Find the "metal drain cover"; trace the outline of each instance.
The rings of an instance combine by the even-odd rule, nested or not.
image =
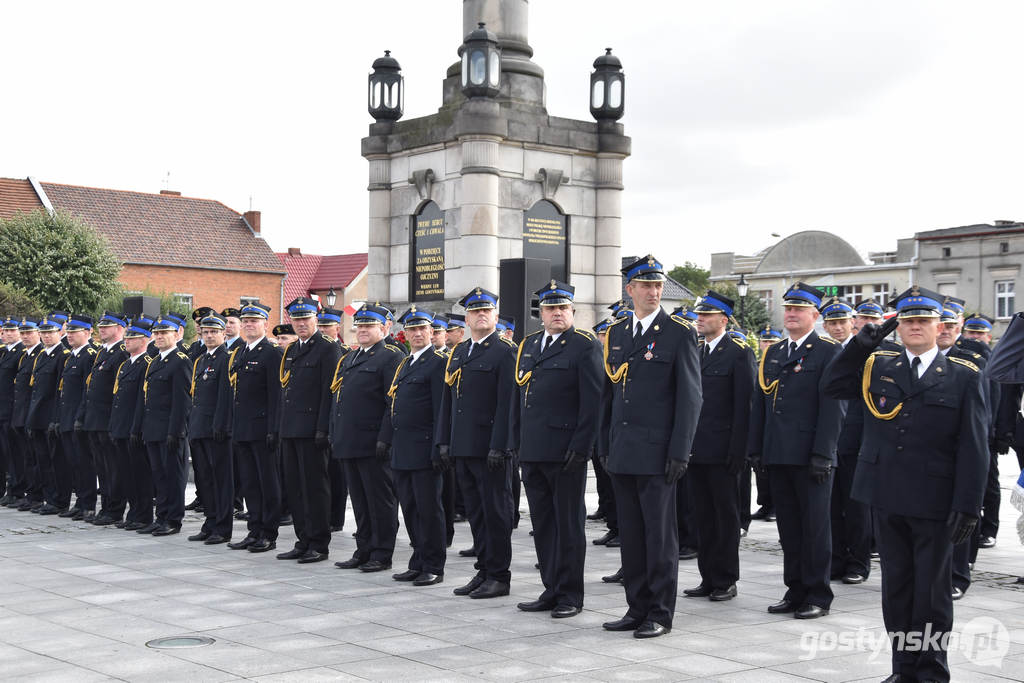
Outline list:
[[[173,649],[192,648],[205,646],[213,644],[215,639],[203,636],[175,636],[155,639],[147,642],[146,646],[151,648],[160,649]]]

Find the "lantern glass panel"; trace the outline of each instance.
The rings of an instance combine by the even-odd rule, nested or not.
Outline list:
[[[462,86],[464,87],[468,84],[469,66],[469,55],[468,51],[464,51],[462,58],[461,81]]]
[[[596,109],[600,108],[604,102],[604,98],[605,84],[603,80],[598,79],[593,82],[592,99],[591,106]]]
[[[378,81],[374,81],[371,85],[371,107],[375,109],[380,106],[381,98],[381,83]]]
[[[387,93],[385,101],[387,108],[395,108],[397,101],[397,94],[398,82],[393,82],[387,85]]]
[[[500,56],[496,51],[492,51],[490,55],[489,82],[492,87],[498,87],[500,75]]]
[[[475,85],[480,85],[485,82],[486,62],[485,52],[481,50],[473,50],[470,59],[470,82]]]
[[[613,109],[618,109],[622,103],[622,81],[616,77],[611,83],[609,89],[609,106]]]

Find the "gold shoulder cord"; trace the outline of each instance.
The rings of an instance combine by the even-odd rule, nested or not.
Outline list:
[[[334,394],[339,390],[344,378],[343,376],[339,377],[339,374],[342,363],[347,355],[343,356],[338,360],[330,388],[331,393]]]
[[[461,381],[461,375],[462,369],[460,366],[454,373],[449,371],[451,361],[454,356],[454,351],[458,348],[458,344],[450,354],[446,363],[444,382],[449,386],[455,385],[456,395],[460,395]]]
[[[194,397],[194,393],[196,378],[197,367],[199,362],[202,358],[202,354],[195,359],[193,364],[193,368],[191,381],[190,392],[190,396]]]
[[[282,388],[286,388],[290,380],[291,372],[290,368],[286,373],[284,369],[288,354],[294,343],[282,354],[279,370],[279,378]]]
[[[148,399],[148,377],[153,366],[152,359],[147,367],[146,372],[144,378],[143,386],[144,398],[144,404]]]
[[[233,390],[236,389],[237,379],[237,371],[232,372],[233,365],[236,353],[239,351],[237,347],[230,352],[228,363],[228,376],[229,382]]]
[[[388,391],[387,396],[392,399],[391,411],[392,417],[394,414],[394,406],[396,393],[398,388],[397,379],[400,372],[411,356],[405,356],[400,363],[395,372]]]
[[[767,354],[771,347],[768,347],[762,354],[759,362],[758,379],[759,387],[766,396],[776,392],[779,381],[780,380],[776,379],[770,383],[766,383],[764,375],[764,367],[766,360]]]
[[[126,361],[122,361],[119,365],[116,373],[115,374],[115,382],[113,388],[113,393],[115,396],[118,392],[119,384],[119,376],[120,372]]]
[[[628,362],[622,363],[614,373],[608,363],[608,358],[611,330],[609,332],[606,336],[603,348],[603,356],[605,371],[610,380],[614,383],[619,383],[624,380],[628,373]]]
[[[869,411],[875,418],[886,421],[891,420],[897,416],[901,410],[903,406],[902,402],[897,403],[895,407],[887,413],[880,412],[876,407],[869,391],[872,370],[875,359],[875,353],[867,358],[863,372],[862,381],[862,397]]]
[[[32,370],[30,377],[30,381],[29,385],[31,388],[34,384],[34,375],[39,357],[43,354],[41,353],[37,353],[33,361]]]
[[[532,376],[532,370],[522,375],[522,377],[519,369],[521,356],[525,345],[526,339],[523,339],[519,345],[516,358],[515,371],[515,376],[514,378],[518,386],[523,386],[527,384]]]

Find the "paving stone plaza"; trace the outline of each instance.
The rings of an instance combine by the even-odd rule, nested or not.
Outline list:
[[[468,524],[458,524],[443,584],[419,589],[394,582],[389,571],[372,574],[336,569],[331,561],[307,566],[275,560],[272,553],[256,554],[186,541],[201,525],[200,516],[189,512],[180,535],[158,538],[4,509],[0,511],[0,665],[5,681],[151,681],[538,680],[579,681],[644,680],[784,681],[879,681],[890,672],[888,650],[873,654],[866,649],[883,637],[878,570],[862,585],[833,584],[836,595],[830,616],[809,622],[768,614],[764,609],[782,595],[782,559],[774,524],[755,521],[741,545],[741,578],[738,598],[722,603],[679,597],[673,632],[654,641],[638,641],[628,633],[603,632],[601,623],[625,614],[623,588],[600,581],[618,568],[618,550],[588,547],[585,611],[571,620],[518,612],[515,603],[536,598],[541,591],[527,514],[513,535],[512,595],[484,601],[456,597],[450,592],[472,575],[472,560],[455,552],[470,545]],[[1024,586],[1014,582],[1024,571],[1024,551],[1016,536],[1017,513],[1007,499],[1017,462],[1012,454],[1002,457],[1003,515],[996,548],[981,551],[972,587],[956,607],[956,631],[970,623],[986,631],[949,655],[954,680],[997,681],[1024,679]],[[153,649],[146,642],[173,636],[207,636],[213,644],[187,649]],[[348,559],[354,547],[352,514],[344,530],[333,535],[330,560]],[[699,584],[695,561],[680,562],[679,590]],[[394,571],[401,571],[411,551],[401,530]],[[605,527],[588,521],[588,536],[595,539]],[[278,547],[291,546],[292,529],[285,528]],[[591,479],[587,509],[597,507]],[[235,537],[244,535],[243,522],[236,522]]]

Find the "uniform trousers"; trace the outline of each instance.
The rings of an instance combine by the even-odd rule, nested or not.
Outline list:
[[[126,463],[118,449],[114,448],[108,432],[102,431],[85,432],[88,442],[88,446],[92,455],[92,460],[99,482],[99,491],[101,499],[100,512],[118,521],[123,517],[127,504],[127,487],[124,480],[127,475]]]
[[[249,537],[271,541],[277,541],[281,500],[281,484],[278,471],[276,454],[270,451],[265,440],[233,441],[231,447],[240,471],[239,477],[248,512],[247,528]]]
[[[34,430],[31,438],[33,449],[38,463],[43,485],[43,500],[53,506],[63,510],[69,507],[72,487],[72,480],[71,469],[66,459],[58,437],[51,436],[46,430]]]
[[[486,458],[456,457],[456,471],[459,489],[461,490],[477,553],[477,558],[474,566],[479,577],[504,583],[510,582],[512,516],[511,465],[510,459],[506,459],[504,467],[494,470],[489,469]]]
[[[86,446],[81,432],[65,431],[60,434],[61,446],[70,465],[73,478],[73,489],[76,495],[74,507],[85,512],[90,512],[95,510],[97,499],[97,480],[90,453],[82,447]]]
[[[6,496],[9,494],[12,477],[10,446],[6,431],[7,433],[6,423],[0,423],[0,496]]]
[[[522,480],[525,487],[534,531],[534,539],[544,590],[538,600],[558,605],[566,605],[582,608],[584,596],[584,566],[586,549],[585,526],[586,510],[584,497],[586,486],[587,467],[585,462],[567,472],[563,471],[563,462],[523,462],[522,467]]]
[[[330,525],[330,508],[331,502],[328,469],[328,450],[317,448],[313,438],[286,438],[281,440],[281,451],[285,472],[285,480],[296,538],[295,549],[328,553],[331,539]]]
[[[671,628],[675,609],[678,577],[678,521],[676,517],[676,486],[667,484],[664,475],[635,475],[610,472],[617,507],[621,542],[620,553],[623,579],[628,607],[626,616],[635,620],[655,622]]]
[[[191,440],[191,450],[193,466],[198,468],[196,472],[196,479],[204,482],[202,503],[205,519],[201,529],[205,532],[231,539],[233,523],[234,476],[231,453],[224,447],[225,443],[209,438]]]
[[[413,547],[413,553],[408,562],[408,569],[443,576],[446,556],[445,519],[442,501],[443,474],[429,468],[413,470],[392,469],[395,489],[402,509],[404,524]]]
[[[774,511],[775,507],[773,499],[773,494],[768,475],[762,471],[758,470],[755,473],[755,479],[757,490],[756,502],[759,507],[762,507],[770,511]]]
[[[37,455],[33,437],[29,436],[27,428],[20,427],[13,429],[21,443],[21,452],[24,456],[25,464],[26,496],[30,502],[44,502],[44,481],[41,466]]]
[[[208,474],[207,469],[201,461],[200,456],[196,454],[194,447],[194,440],[190,439],[187,441],[186,456],[186,461],[191,463],[192,470],[195,489],[195,498],[205,510],[206,502],[204,498],[209,482],[206,478]]]
[[[394,482],[390,465],[373,456],[342,459],[356,523],[355,537],[357,546],[354,556],[366,561],[374,560],[390,564],[393,556],[398,526],[397,505]]]
[[[591,463],[593,468],[598,498],[598,503],[597,512],[604,513],[606,520],[608,516],[609,509],[614,508],[614,497],[610,478],[607,472],[602,465],[595,451],[591,458]]]
[[[780,540],[784,555],[784,582],[787,588],[784,598],[798,606],[809,604],[828,609],[833,599],[833,593],[830,584],[831,542],[830,504],[832,485],[832,475],[821,485],[812,480],[807,466],[795,465],[769,465],[768,472]]]
[[[830,575],[839,578],[847,574],[856,574],[866,577],[870,575],[871,563],[870,558],[872,534],[871,516],[870,507],[854,499],[851,494],[856,467],[857,453],[839,455],[839,464],[835,471],[832,494],[831,509],[832,555]]]
[[[328,471],[330,479],[330,494],[331,498],[330,517],[330,523],[331,527],[342,528],[345,523],[348,491],[344,468],[341,459],[329,458],[328,463]]]
[[[184,449],[185,440],[179,440],[173,448],[164,441],[155,441],[145,442],[151,469],[155,496],[155,506],[156,522],[171,527],[180,527],[184,514],[184,497],[186,481],[186,463]]]
[[[457,488],[455,473],[455,469],[453,466],[442,473],[442,504],[444,513],[445,525],[445,547],[451,546],[454,536],[455,500],[455,495]]]
[[[998,532],[999,524],[999,510],[1001,502],[1001,494],[999,482],[998,455],[994,449],[990,449],[990,459],[983,502],[982,516],[979,522],[978,531],[979,535],[995,538]]]
[[[7,455],[7,467],[8,485],[6,490],[8,494],[17,498],[21,498],[25,496],[27,484],[25,469],[26,468],[22,439],[16,430],[12,428],[9,420],[0,423],[0,444]]]
[[[676,484],[676,514],[678,529],[678,537],[680,549],[685,548],[693,549],[698,547],[699,543],[698,532],[694,516],[693,501],[690,495],[687,479],[688,475],[684,475]]]
[[[142,444],[133,445],[129,439],[114,439],[114,445],[119,471],[118,481],[122,487],[121,492],[130,505],[125,519],[130,522],[148,525],[153,521],[153,511],[154,489],[151,469],[146,446]]]
[[[741,528],[748,530],[752,519],[751,509],[751,468],[748,466],[744,466],[739,477],[739,515]]]
[[[739,562],[738,551],[740,522],[738,476],[730,474],[727,465],[691,463],[682,481],[688,482],[697,530],[698,552],[697,562],[702,585],[711,589],[726,589],[735,584],[739,577]]]
[[[924,633],[945,633],[951,631],[953,623],[953,604],[950,590],[952,545],[950,540],[951,530],[945,521],[925,519],[887,513],[875,508],[878,535],[877,539],[882,575],[882,603],[885,628],[891,634]],[[927,648],[915,651],[899,647],[899,635],[892,639],[892,672],[906,675],[909,679],[949,681],[950,677],[945,649]]]

